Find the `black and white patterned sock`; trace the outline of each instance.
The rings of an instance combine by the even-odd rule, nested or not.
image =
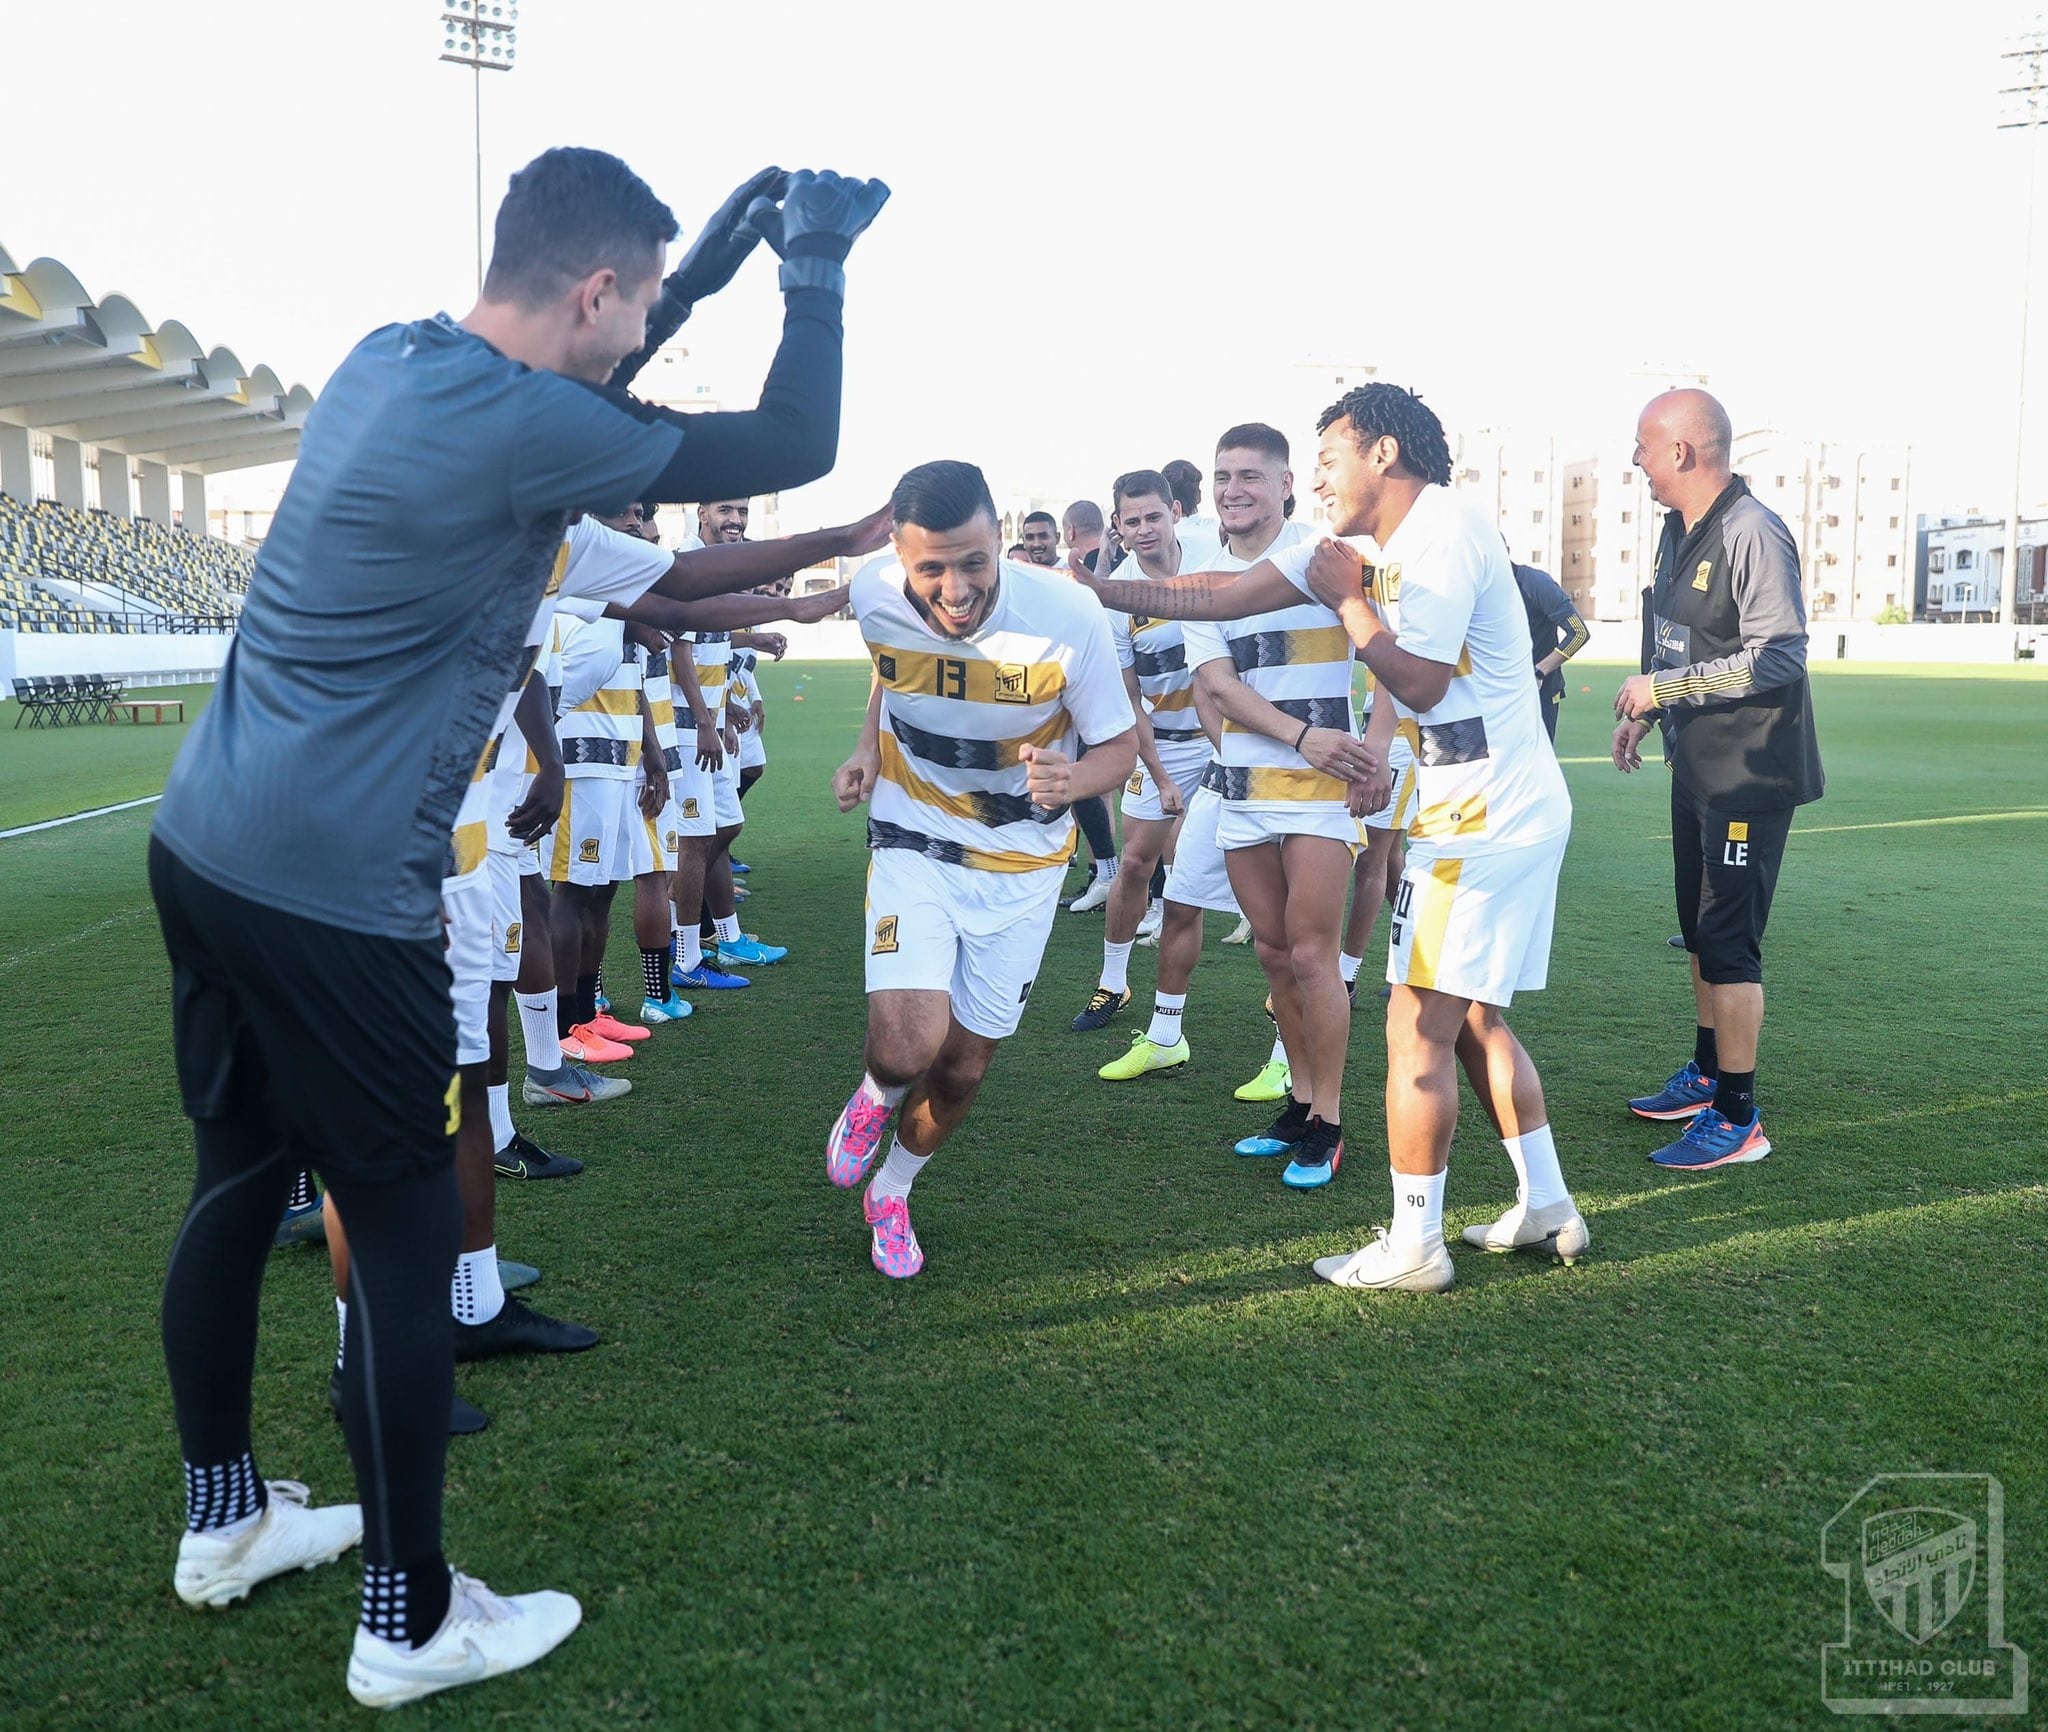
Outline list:
[[[188,1531],[195,1533],[211,1532],[241,1523],[260,1515],[268,1503],[267,1490],[257,1474],[252,1453],[246,1452],[230,1462],[202,1466],[188,1461],[184,1464]]]
[[[360,1622],[368,1633],[383,1640],[418,1648],[432,1638],[446,1618],[451,1596],[451,1579],[444,1558],[438,1553],[426,1563],[409,1567],[365,1566]]]
[[[317,1200],[313,1177],[309,1170],[301,1169],[296,1178],[288,1206],[292,1210],[305,1209]]]
[[[647,998],[657,1002],[665,1002],[669,992],[668,973],[670,965],[670,950],[666,947],[655,950],[641,949],[644,990]]]

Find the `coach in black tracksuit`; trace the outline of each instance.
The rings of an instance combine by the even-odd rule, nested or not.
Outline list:
[[[1797,550],[1784,523],[1729,468],[1730,427],[1724,409],[1703,391],[1679,391],[1655,399],[1640,418],[1636,456],[1658,501],[1668,508],[1646,612],[1644,667],[1618,693],[1614,759],[1624,772],[1640,766],[1638,748],[1652,721],[1661,725],[1672,782],[1673,851],[1678,914],[1693,968],[1697,1007],[1696,1082],[1681,1070],[1662,1094],[1631,1103],[1641,1116],[1673,1119],[1710,1102],[1733,1135],[1721,1136],[1706,1114],[1684,1141],[1703,1144],[1680,1155],[1681,1144],[1652,1157],[1667,1165],[1703,1168],[1768,1154],[1755,1104],[1756,1045],[1763,1014],[1761,945],[1794,808],[1821,797],[1823,786],[1806,664],[1808,640]]]

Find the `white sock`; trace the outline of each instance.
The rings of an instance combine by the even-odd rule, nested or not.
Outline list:
[[[1447,1174],[1442,1172],[1431,1175],[1406,1174],[1390,1169],[1394,1199],[1394,1215],[1389,1237],[1392,1242],[1406,1246],[1425,1246],[1443,1239],[1443,1197]]]
[[[722,944],[737,942],[741,937],[737,914],[722,918],[714,917],[714,928],[717,941]]]
[[[1176,1044],[1182,1037],[1182,1016],[1187,994],[1171,994],[1156,992],[1151,1023],[1147,1031],[1147,1038],[1157,1046],[1170,1047]]]
[[[908,1151],[898,1138],[892,1136],[891,1146],[883,1167],[872,1183],[872,1189],[877,1196],[907,1198],[916,1177],[931,1157],[915,1155]]]
[[[1356,979],[1362,966],[1363,958],[1346,953],[1340,953],[1340,975],[1343,982],[1348,985]]]
[[[509,1106],[509,1083],[487,1086],[487,1090],[494,1151],[502,1151],[512,1140],[515,1133]]]
[[[1276,1035],[1268,1063],[1285,1065],[1289,1063],[1283,1040]]]
[[[1503,1144],[1515,1168],[1518,1184],[1518,1200],[1531,1209],[1569,1200],[1569,1193],[1563,1179],[1550,1126],[1546,1124],[1516,1137],[1504,1138]]]
[[[678,933],[680,946],[679,965],[685,973],[696,971],[702,964],[701,931],[696,921],[692,920],[688,924],[679,926]]]
[[[460,1252],[451,1286],[452,1311],[456,1322],[475,1325],[489,1322],[499,1314],[506,1300],[497,1265],[495,1244],[476,1251]]]
[[[1099,983],[1101,987],[1119,993],[1127,990],[1129,957],[1134,945],[1135,940],[1120,944],[1105,941],[1103,963]]]
[[[890,1110],[898,1106],[907,1094],[907,1086],[901,1085],[884,1086],[880,1084],[868,1073],[863,1073],[862,1088],[874,1099]]]
[[[334,1368],[338,1371],[342,1368],[345,1350],[347,1315],[347,1306],[346,1301],[337,1296],[335,1302],[337,1317],[337,1345]]]
[[[1147,918],[1163,922],[1164,898],[1153,898],[1148,903]]]
[[[557,989],[550,988],[542,994],[514,994],[519,1010],[527,1063],[531,1068],[544,1074],[558,1070],[564,1061],[557,1027],[558,1001]]]
[[[1119,863],[1117,858],[1113,857],[1105,860],[1099,858],[1094,864],[1094,877],[1105,884],[1116,878]]]

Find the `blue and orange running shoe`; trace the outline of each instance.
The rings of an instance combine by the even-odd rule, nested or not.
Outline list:
[[[1637,1117],[1653,1121],[1672,1121],[1689,1118],[1714,1102],[1717,1083],[1702,1073],[1690,1059],[1682,1068],[1671,1076],[1656,1094],[1630,1099],[1627,1109]]]
[[[1773,1148],[1763,1131],[1760,1114],[1747,1125],[1737,1127],[1711,1106],[1699,1112],[1678,1141],[1648,1156],[1657,1165],[1673,1170],[1700,1171],[1731,1164],[1744,1164],[1763,1160]]]
[[[871,1186],[863,1199],[863,1212],[872,1229],[871,1260],[878,1271],[891,1278],[906,1279],[917,1275],[924,1266],[924,1255],[910,1221],[906,1198],[893,1196],[877,1198]]]
[[[827,1139],[827,1175],[833,1185],[848,1189],[859,1183],[876,1157],[893,1109],[871,1092],[865,1079],[846,1104]]]

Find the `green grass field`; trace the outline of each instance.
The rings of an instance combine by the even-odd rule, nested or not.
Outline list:
[[[1643,1159],[1662,1138],[1620,1108],[1690,1054],[1690,992],[1672,949],[1663,773],[1622,780],[1604,761],[1614,668],[1576,669],[1560,742],[1577,807],[1549,991],[1515,1006],[1595,1248],[1577,1269],[1462,1252],[1448,1296],[1356,1296],[1314,1281],[1310,1259],[1360,1242],[1389,1209],[1377,1100],[1384,1046],[1369,999],[1354,1031],[1345,1172],[1326,1193],[1295,1194],[1228,1145],[1263,1117],[1229,1099],[1268,1045],[1254,958],[1211,941],[1189,1003],[1187,1070],[1116,1088],[1092,1076],[1128,1032],[1068,1033],[1099,962],[1100,918],[1061,915],[1023,1032],[1004,1049],[977,1110],[916,1191],[927,1273],[899,1286],[870,1270],[857,1199],[825,1184],[821,1141],[860,1068],[862,822],[835,814],[826,784],[854,729],[864,672],[835,666],[769,669],[772,769],[749,803],[750,929],[793,950],[789,962],[646,1044],[625,1103],[523,1122],[590,1170],[575,1181],[502,1190],[501,1248],[545,1269],[541,1307],[600,1327],[605,1346],[576,1360],[467,1366],[458,1381],[495,1424],[449,1452],[449,1555],[499,1588],[567,1587],[584,1599],[585,1628],[542,1667],[408,1710],[420,1727],[1770,1727],[1823,1724],[1819,1646],[1842,1635],[1842,1586],[1820,1568],[1820,1527],[1874,1473],[1918,1469],[1994,1473],[2006,1490],[2007,1637],[2048,1662],[2048,1387],[2041,1351],[2048,1215],[2041,1151],[2048,1071],[2037,985],[2048,950],[2048,680],[2035,673],[1822,669],[1817,702],[1831,789],[1793,833],[1772,928],[1761,1101],[1778,1154],[1762,1165],[1678,1180]],[[180,1486],[155,1320],[160,1271],[188,1191],[189,1144],[170,1081],[166,974],[143,883],[147,808],[0,843],[0,1073],[6,1080],[0,1183],[0,1723],[12,1728],[357,1725],[341,1683],[358,1581],[349,1565],[277,1582],[226,1614],[192,1614],[170,1592]],[[273,1256],[256,1393],[259,1466],[349,1496],[349,1463],[323,1400],[334,1325],[322,1256]],[[9,733],[0,709],[0,827],[155,791],[182,729]],[[1448,1186],[1453,1231],[1512,1199],[1509,1165],[1469,1098]],[[610,976],[636,976],[623,919]]]

